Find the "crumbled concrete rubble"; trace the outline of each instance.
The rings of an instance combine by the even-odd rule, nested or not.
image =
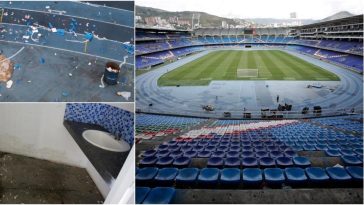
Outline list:
[[[7,82],[12,76],[14,69],[14,64],[11,60],[7,58],[3,55],[0,55],[0,82]]]

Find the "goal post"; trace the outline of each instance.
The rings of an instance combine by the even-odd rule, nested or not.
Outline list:
[[[245,69],[237,69],[237,77],[239,78],[254,77],[258,77],[259,73],[259,70],[257,69],[243,68]]]

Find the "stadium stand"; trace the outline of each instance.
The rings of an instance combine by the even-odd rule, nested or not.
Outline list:
[[[145,114],[138,114],[136,127],[140,135],[144,135],[143,130],[165,127],[184,127],[190,125],[188,129],[156,138],[148,138],[138,142],[137,156],[137,166],[140,168],[136,176],[137,184],[137,198],[140,203],[146,203],[145,194],[150,190],[162,187],[169,188],[165,200],[174,203],[179,203],[174,200],[187,189],[200,190],[217,190],[228,189],[232,192],[241,190],[262,189],[268,190],[272,189],[293,190],[303,187],[319,191],[322,187],[334,192],[341,190],[336,188],[351,188],[362,187],[363,172],[363,141],[362,132],[363,120],[362,115],[353,115],[297,120],[228,120],[193,118]],[[155,198],[160,194],[149,193],[150,197]],[[163,157],[157,155],[162,152],[164,153]],[[212,193],[219,197],[219,192]],[[149,144],[155,147],[143,146]]]
[[[288,49],[294,50],[353,70],[362,73],[363,69],[363,36],[361,35],[363,31],[363,19],[361,15],[351,17],[297,27],[287,28],[255,28],[252,34],[244,34],[244,28],[231,28],[227,29],[221,28],[202,28],[191,31],[169,30],[150,29],[140,28],[136,28],[136,52],[137,58],[136,69],[145,69],[177,58],[186,55],[204,50],[212,46],[244,46],[250,44],[257,46],[283,46]],[[169,55],[168,59],[163,57]]]

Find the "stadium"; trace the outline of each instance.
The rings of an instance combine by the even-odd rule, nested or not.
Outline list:
[[[142,27],[136,28],[136,111],[136,203],[254,203],[363,203],[363,96],[363,15],[343,18],[292,27],[200,28],[189,30],[163,29]]]
[[[134,100],[134,58],[132,41],[134,37],[134,2],[127,2],[124,6],[114,7],[105,6],[105,2],[94,2],[90,3],[75,1],[44,1],[40,2],[30,1],[0,1],[0,57],[1,61],[0,74],[0,102],[94,102],[98,101],[117,102],[123,101],[130,102]],[[123,64],[121,69],[117,68],[111,75],[104,75],[106,66],[110,62],[118,65]],[[112,80],[107,81],[114,72],[120,74]],[[126,97],[118,96],[118,92]],[[132,10],[125,9],[128,5]]]

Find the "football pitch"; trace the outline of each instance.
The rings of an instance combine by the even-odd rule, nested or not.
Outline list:
[[[215,51],[184,65],[165,74],[158,79],[158,86],[170,86],[183,85],[187,86],[198,85],[207,85],[213,80],[294,80],[301,81],[305,80],[312,81],[335,81],[340,80],[338,76],[328,71],[299,58],[279,50],[259,50],[249,51],[226,50],[222,51]]]

